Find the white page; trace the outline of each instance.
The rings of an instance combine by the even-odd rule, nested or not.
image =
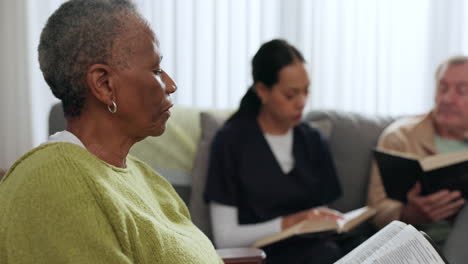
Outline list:
[[[360,215],[367,210],[368,210],[368,207],[366,205],[365,207],[359,208],[351,211],[345,214],[344,214],[342,219],[337,220],[337,223],[340,229],[341,230],[347,222],[351,221],[352,220]]]
[[[410,233],[411,233],[414,228],[410,225],[405,225],[405,227],[397,234],[384,243],[384,244],[363,262],[363,264],[371,263],[375,263],[374,261],[379,258],[387,254],[404,243],[409,239],[409,236],[403,234]]]
[[[373,254],[386,243],[394,237],[408,225],[399,221],[393,221],[371,237],[335,263],[336,264],[361,264]]]
[[[417,230],[413,226],[409,225],[395,237],[390,241],[390,244],[397,244],[396,247],[385,247],[385,249],[374,254],[372,260],[365,263],[386,264],[444,264],[444,262],[440,256],[427,239]]]

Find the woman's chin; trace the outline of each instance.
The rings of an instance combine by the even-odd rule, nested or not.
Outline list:
[[[291,126],[291,128],[296,126],[300,124],[301,120],[302,119],[294,119],[291,123],[290,128]]]
[[[156,137],[160,136],[164,133],[166,128],[166,124],[164,123],[163,125],[159,124],[158,125],[154,125],[145,129],[143,133],[143,131],[140,131],[140,133],[138,133],[142,139],[146,138],[147,137]]]
[[[160,125],[155,127],[151,130],[151,134],[150,136],[156,137],[160,136],[165,132],[166,128],[166,123],[162,124],[164,125]]]

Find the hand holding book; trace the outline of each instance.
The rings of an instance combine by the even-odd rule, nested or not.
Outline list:
[[[332,220],[337,221],[335,220],[343,219],[343,214],[335,210],[330,209],[325,207],[318,207],[293,214],[286,216],[284,216],[281,225],[281,229],[284,230],[305,220],[314,222],[312,221]]]
[[[441,190],[459,190],[464,198],[468,198],[468,152],[457,152],[453,153],[439,154],[422,158],[416,157],[410,154],[389,150],[375,149],[374,156],[379,168],[383,183],[387,194],[390,198],[406,202],[408,192],[417,182],[421,182],[421,194],[426,195],[434,193]]]
[[[412,224],[418,224],[432,222],[447,218],[457,213],[463,205],[465,200],[460,197],[468,197],[468,152],[460,152],[434,155],[423,158],[419,158],[410,154],[390,150],[374,149],[375,159],[378,165],[387,196],[393,199],[402,201],[406,205],[403,207],[401,219]]]
[[[438,221],[449,217],[457,213],[461,208],[465,202],[459,191],[455,191],[443,190],[424,196],[421,195],[421,185],[418,181],[413,188],[408,191],[407,200],[407,204],[402,208],[401,219],[402,221],[413,224],[420,224]]]
[[[306,219],[305,218],[299,222],[285,229],[278,233],[257,240],[253,247],[263,247],[268,245],[274,243],[297,236],[312,238],[326,235],[328,236],[345,233],[363,223],[376,213],[375,209],[366,206],[361,208],[353,210],[345,214],[342,214],[336,211],[326,208],[320,208],[320,211],[314,211],[312,210],[303,212],[310,212],[315,216],[314,220]],[[319,216],[319,212],[335,215],[335,218]]]

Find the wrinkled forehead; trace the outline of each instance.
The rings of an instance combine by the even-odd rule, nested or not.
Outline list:
[[[160,47],[160,43],[155,33],[150,29],[150,30],[147,34],[147,35],[150,40],[152,44],[153,51],[156,57],[156,58],[159,62],[161,61],[163,56]]]
[[[160,47],[160,43],[156,35],[152,30],[151,32],[151,38],[153,45],[154,50],[158,57],[159,56],[162,60],[162,53]]]
[[[144,19],[137,17],[135,17],[126,22],[125,20],[122,32],[122,36],[125,38],[131,38],[140,37],[142,36],[150,38],[151,40],[159,45],[159,40],[158,40],[156,35],[147,22],[143,20]]]
[[[438,82],[442,80],[449,70],[453,71],[456,67],[456,71],[462,71],[465,73],[462,75],[467,75],[467,79],[468,77],[468,61],[466,60],[459,60],[461,61],[456,61],[450,62],[440,65],[436,72],[436,81]]]

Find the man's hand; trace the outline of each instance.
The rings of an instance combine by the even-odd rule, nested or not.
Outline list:
[[[308,220],[315,221],[326,219],[338,220],[343,218],[343,215],[338,211],[323,207],[320,207],[306,210],[283,217],[281,225],[281,229],[283,230],[287,228],[304,220]]]
[[[433,222],[445,219],[457,213],[461,209],[465,202],[465,200],[461,197],[461,193],[458,191],[441,190],[435,193],[425,196],[421,196],[421,185],[418,181],[413,188],[407,192],[407,204],[403,207],[400,219],[408,224],[420,224]]]

